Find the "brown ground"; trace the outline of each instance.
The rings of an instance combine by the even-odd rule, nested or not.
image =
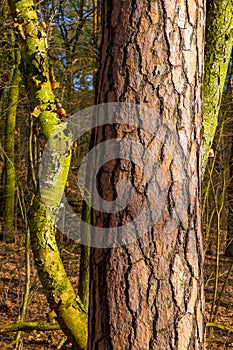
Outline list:
[[[8,244],[0,243],[0,324],[4,324],[16,322],[22,301],[22,297],[24,289],[25,279],[24,246],[24,240],[22,235],[15,244]],[[33,263],[33,258],[31,255],[31,288],[29,305],[26,320],[48,322],[48,317],[49,307],[45,297]],[[23,350],[37,350],[58,349],[61,342],[66,339],[62,331],[48,331],[46,332],[28,332],[24,334]],[[63,261],[67,272],[75,288],[77,289],[79,257],[79,250],[77,245],[71,241],[62,242],[63,247],[62,252]],[[16,332],[0,334],[0,350],[11,349],[15,348],[12,343],[16,336]],[[69,346],[63,346],[62,349],[70,349],[70,343]]]
[[[24,248],[24,238],[20,236],[15,244],[8,244],[0,243],[0,324],[4,324],[16,322],[21,305],[25,279]],[[38,321],[48,321],[48,316],[49,308],[40,283],[37,277],[32,257],[31,259],[31,285],[30,302],[27,314],[27,320]],[[29,332],[24,334],[23,350],[33,350],[58,349],[61,341],[65,339],[64,334],[60,331],[52,331],[48,332]],[[71,241],[66,241],[62,243],[62,256],[68,274],[75,288],[77,288],[77,283],[78,279],[77,274],[78,270],[79,250],[77,246]],[[222,298],[218,315],[215,321],[229,327],[233,327],[233,271],[228,285]],[[206,308],[207,321],[211,306],[211,302],[213,298],[215,259],[206,256],[205,274]],[[219,330],[214,330],[212,337],[216,341],[208,341],[207,350],[217,350],[233,349],[233,334]],[[16,332],[12,333],[5,333],[0,335],[0,350],[7,349],[14,349],[13,342],[16,336]],[[221,256],[220,263],[220,288],[223,283],[230,265],[233,258]],[[71,345],[65,345],[62,349],[69,349]]]
[[[233,271],[232,271],[227,285],[224,293],[222,296],[219,309],[215,322],[233,329]],[[207,321],[209,321],[209,316],[211,308],[213,298],[215,281],[215,259],[207,255],[205,262],[205,289],[206,309],[206,313]],[[210,330],[208,327],[207,332],[207,341],[209,338],[207,349],[212,350],[218,350],[233,349],[233,334],[225,331],[219,330],[215,328],[213,334],[209,334]],[[228,257],[221,255],[220,258],[219,281],[218,296],[227,275],[227,273],[231,265],[233,257]]]

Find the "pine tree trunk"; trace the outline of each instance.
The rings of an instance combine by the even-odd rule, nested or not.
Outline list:
[[[123,246],[112,248],[91,248],[91,275],[89,331],[88,349],[117,349],[152,349],[161,350],[168,349],[191,350],[204,349],[204,330],[203,266],[200,203],[200,183],[201,163],[200,158],[202,99],[204,29],[205,21],[204,1],[179,2],[166,0],[147,2],[140,0],[104,0],[103,5],[103,32],[99,75],[97,79],[97,103],[110,102],[127,102],[140,104],[154,111],[154,119],[158,116],[177,138],[184,152],[186,159],[183,167],[177,167],[175,156],[170,160],[164,149],[169,148],[167,139],[163,140],[163,144],[154,144],[147,132],[141,132],[129,125],[116,125],[99,128],[93,135],[93,142],[98,143],[110,138],[131,138],[138,143],[154,151],[154,156],[161,164],[159,178],[163,180],[163,189],[167,194],[161,216],[150,230],[135,241]],[[115,183],[126,176],[130,178],[136,193],[127,210],[114,214],[92,211],[92,224],[105,228],[106,221],[109,227],[122,225],[136,217],[141,204],[148,199],[141,170],[122,159],[104,164],[98,177],[98,188],[103,198],[110,201],[114,199]],[[184,215],[178,219],[174,227],[174,211],[180,206]],[[176,188],[177,180],[182,182],[183,190]],[[182,207],[189,192],[189,205]]]

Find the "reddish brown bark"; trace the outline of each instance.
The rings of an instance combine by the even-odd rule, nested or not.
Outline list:
[[[150,230],[139,239],[125,246],[108,249],[92,249],[91,260],[91,277],[89,331],[89,342],[88,349],[102,350],[113,349],[154,349],[158,350],[177,349],[181,350],[204,349],[203,299],[202,276],[202,241],[200,223],[200,169],[201,117],[202,107],[201,90],[203,75],[203,40],[205,17],[204,0],[177,1],[163,0],[149,1],[135,0],[105,0],[103,4],[103,32],[100,68],[97,84],[97,103],[110,102],[127,102],[136,103],[154,109],[155,118],[159,112],[163,122],[177,137],[187,158],[183,168],[177,168],[166,152],[166,140],[156,148],[148,132],[140,132],[135,128],[124,125],[107,126],[97,131],[93,138],[95,143],[118,136],[132,139],[151,149],[160,162],[164,187],[168,194],[162,216]],[[98,184],[102,197],[108,200],[114,200],[114,183],[123,178],[130,178],[136,193],[127,210],[114,214],[108,214],[93,212],[93,224],[100,226],[115,226],[129,221],[137,215],[137,207],[141,208],[146,198],[146,187],[142,171],[125,160],[109,162],[102,167]],[[174,227],[172,213],[178,202],[185,203],[187,195],[185,188],[190,191],[189,203],[184,216],[179,219]],[[175,185],[179,177],[187,186],[181,188]]]

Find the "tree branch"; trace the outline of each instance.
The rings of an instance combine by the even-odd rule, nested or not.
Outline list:
[[[25,322],[11,323],[13,324],[0,325],[0,334],[9,332],[20,331],[31,331],[35,330],[40,331],[45,331],[58,330],[60,329],[60,325],[56,322],[39,322],[27,321],[23,321]]]
[[[206,327],[212,327],[220,329],[227,332],[233,333],[233,328],[228,327],[217,323],[211,322],[210,322],[206,324]]]

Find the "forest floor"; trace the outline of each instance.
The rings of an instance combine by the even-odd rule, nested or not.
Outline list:
[[[219,309],[216,317],[214,322],[221,325],[231,328],[232,332],[225,331],[215,328],[207,328],[207,349],[212,350],[217,350],[233,349],[233,271],[231,271],[225,290],[221,297],[219,305]],[[204,270],[205,280],[205,297],[206,321],[209,322],[213,299],[214,297],[215,281],[215,277],[216,259],[212,257],[207,255],[205,259],[205,266]],[[220,255],[219,268],[218,293],[216,298],[216,302],[217,302],[229,270],[232,264],[233,257],[227,257],[223,255]]]
[[[25,243],[22,235],[17,237],[15,244],[8,244],[0,243],[0,324],[2,325],[16,322],[19,314],[23,294],[25,286]],[[31,284],[29,302],[26,318],[26,320],[44,322],[48,321],[49,306],[43,293],[42,287],[38,279],[32,256],[31,257]],[[66,338],[61,330],[56,331],[39,332],[33,331],[24,333],[23,345],[21,349],[26,350],[70,349],[70,344],[61,346]],[[67,272],[75,289],[77,291],[78,279],[79,251],[79,246],[65,237],[64,240],[60,245],[62,258]],[[233,271],[221,300],[218,314],[214,322],[233,328]],[[207,255],[205,263],[205,287],[206,309],[206,318],[208,322],[212,303],[215,280],[214,278],[215,264],[215,259]],[[233,349],[233,334],[222,330],[214,329],[210,336],[208,328],[207,333],[208,342],[207,347],[208,350],[217,350]],[[223,284],[232,261],[230,257],[220,256],[219,284],[219,292]],[[15,349],[14,342],[17,332],[0,334],[0,350],[11,349]]]
[[[0,325],[3,325],[16,322],[19,314],[22,303],[22,299],[25,286],[25,241],[22,235],[17,237],[16,244],[5,244],[0,241]],[[31,253],[31,279],[29,301],[27,313],[25,320],[29,321],[46,322],[51,321],[48,314],[50,310],[40,282],[38,278]],[[22,349],[27,350],[70,349],[70,344],[61,346],[67,338],[62,331],[56,330],[57,331],[35,332],[37,331],[28,332],[24,332],[24,337]],[[76,291],[78,286],[79,246],[65,237],[63,242],[60,245],[62,259],[68,275]],[[0,334],[0,350],[11,349],[15,349],[14,341],[18,332]]]

